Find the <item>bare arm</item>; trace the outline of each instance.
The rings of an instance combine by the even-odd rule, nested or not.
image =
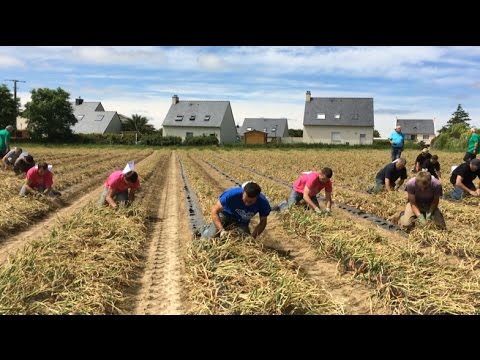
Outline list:
[[[408,200],[411,206],[412,210],[415,215],[416,216],[418,217],[422,214],[417,206],[415,196],[414,194],[408,193]]]
[[[4,169],[6,170],[8,169],[8,165],[7,161],[8,153],[2,158],[2,161],[4,165]]]
[[[130,189],[129,192],[128,201],[130,204],[133,203],[134,199],[135,199],[135,195],[136,189]]]
[[[434,197],[433,201],[430,207],[429,212],[433,214],[433,213],[438,207],[439,201],[439,197]]]
[[[309,188],[306,185],[304,188],[303,198],[305,201],[313,211],[317,207],[313,201],[311,200],[310,193],[311,192]]]
[[[331,209],[332,202],[331,193],[332,192],[325,192],[325,199],[326,207],[327,209]]]
[[[455,185],[459,186],[461,189],[470,194],[473,196],[479,196],[476,191],[471,190],[463,184],[463,177],[457,174],[456,183]]]
[[[393,191],[393,189],[391,185],[390,180],[389,178],[385,178],[385,188],[389,191]]]
[[[224,229],[220,219],[219,214],[223,209],[223,207],[219,200],[217,202],[212,209],[211,214],[213,223],[214,223],[218,231],[219,232],[220,232]]]
[[[31,193],[35,193],[36,191],[37,190],[33,189],[33,185],[29,179],[26,179],[25,184],[25,186],[28,192]]]
[[[258,225],[255,228],[252,233],[252,237],[256,238],[258,236],[263,232],[267,224],[267,218],[265,215],[264,217],[260,216],[260,221]]]
[[[115,208],[117,207],[117,205],[114,199],[113,200],[114,191],[110,186],[107,191],[106,200],[110,206],[110,207]]]

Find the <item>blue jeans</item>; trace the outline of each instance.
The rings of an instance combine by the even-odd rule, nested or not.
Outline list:
[[[299,203],[303,198],[303,194],[299,192],[296,191],[292,188],[290,195],[288,199],[288,206],[289,208]],[[310,198],[315,205],[319,206],[318,200],[317,200],[316,196],[312,196],[314,197],[310,197]]]
[[[239,223],[235,217],[233,217],[226,213],[220,212],[219,214],[220,220],[224,229],[230,226],[235,226],[239,231],[243,233],[250,234],[249,224]],[[219,236],[218,230],[213,222],[205,226],[201,232],[201,239],[208,239]]]
[[[465,192],[464,191],[460,186],[456,185],[454,185],[454,190],[449,193],[450,197],[456,200],[460,200],[464,195]],[[476,189],[472,181],[469,183],[463,183],[466,187],[470,189],[475,191]]]
[[[128,201],[128,190],[123,192],[118,192],[116,193],[112,196],[114,200],[124,204]],[[105,186],[103,191],[99,200],[99,207],[103,207],[106,203],[106,197],[108,190],[109,189]]]
[[[392,148],[391,154],[392,162],[397,159],[401,157],[401,154],[403,150],[403,148],[399,148],[393,147]]]

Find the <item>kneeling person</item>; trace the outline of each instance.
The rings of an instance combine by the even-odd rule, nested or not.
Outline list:
[[[102,207],[107,204],[113,208],[117,207],[116,201],[120,202],[121,205],[127,205],[133,203],[135,196],[135,191],[139,188],[140,184],[137,173],[132,170],[124,173],[122,170],[115,171],[107,178],[104,189],[99,200],[99,206]]]
[[[406,158],[400,158],[397,160],[387,165],[377,173],[375,181],[376,181],[376,185],[373,187],[367,190],[367,192],[372,193],[377,193],[385,189],[388,191],[394,191],[396,186],[397,191],[403,183],[406,178],[407,180],[406,162]],[[397,186],[394,185],[398,178],[401,178]]]
[[[56,195],[52,190],[53,180],[53,173],[49,170],[47,162],[43,162],[39,162],[37,166],[30,168],[26,174],[26,182],[22,187],[19,194],[21,196],[26,196],[28,193],[33,194]]]
[[[438,208],[439,200],[442,195],[442,187],[439,180],[431,176],[431,174],[425,171],[420,171],[415,178],[410,179],[407,183],[406,188],[408,195],[408,203],[406,206],[404,211],[399,220],[399,225],[408,228],[412,228],[416,219],[422,224],[424,224],[431,219],[439,229],[445,229],[446,225],[442,214]]]
[[[202,231],[201,238],[207,239],[219,236],[225,236],[227,233],[225,229],[233,225],[243,233],[250,234],[255,238],[263,232],[267,224],[267,218],[270,213],[271,209],[269,202],[266,197],[262,194],[260,186],[254,182],[248,182],[241,187],[236,187],[225,191],[220,195],[219,199],[212,209],[211,214],[213,222],[206,226],[206,228]],[[249,226],[250,220],[259,212],[260,221],[251,234]]]

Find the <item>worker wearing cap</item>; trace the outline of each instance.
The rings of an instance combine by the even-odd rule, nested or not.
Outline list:
[[[480,180],[480,159],[474,159],[470,161],[463,163],[459,166],[453,170],[450,181],[454,188],[448,195],[453,199],[460,200],[464,195],[465,192],[475,197],[480,197],[480,189],[477,189],[473,183],[473,180],[478,176]],[[480,182],[478,187],[480,188]]]

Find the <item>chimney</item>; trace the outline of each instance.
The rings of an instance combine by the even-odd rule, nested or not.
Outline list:
[[[75,99],[75,105],[81,105],[83,103],[83,99],[80,98],[82,97],[79,97]]]
[[[306,91],[306,102],[310,102],[311,100],[311,93],[310,91]]]
[[[179,101],[179,97],[177,95],[173,95],[172,98],[172,105],[174,105],[178,103]]]

